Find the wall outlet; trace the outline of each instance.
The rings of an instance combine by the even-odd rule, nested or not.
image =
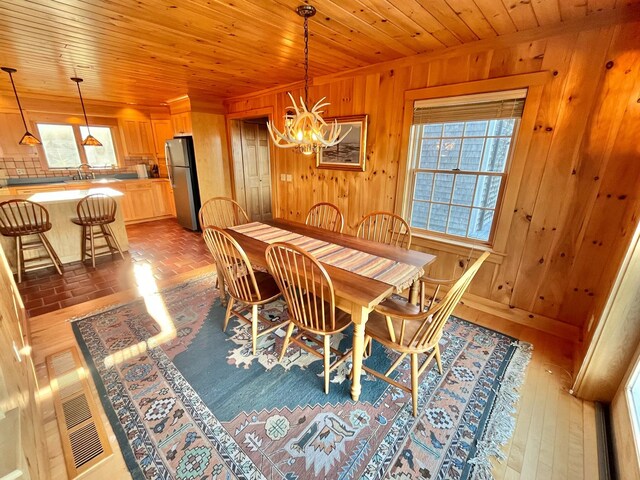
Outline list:
[[[292,174],[287,174],[286,177],[287,175],[287,180],[285,181],[289,182],[292,182]]]
[[[287,181],[287,175],[285,174],[280,174],[280,180],[283,181]]]
[[[26,175],[26,170],[24,169],[16,169],[16,173],[19,175]]]

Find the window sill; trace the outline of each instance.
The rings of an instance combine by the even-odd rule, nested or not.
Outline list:
[[[502,264],[505,257],[506,253],[495,251],[488,245],[475,244],[462,241],[431,236],[419,233],[412,233],[412,246],[416,246],[420,247],[464,256],[467,257],[473,248],[474,253],[473,257],[476,258],[486,251],[490,252],[490,257],[485,261],[496,264]]]

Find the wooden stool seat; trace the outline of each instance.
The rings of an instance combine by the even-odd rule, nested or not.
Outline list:
[[[52,225],[49,220],[49,214],[45,207],[37,203],[26,200],[15,199],[0,203],[0,235],[16,238],[16,267],[19,284],[22,280],[22,273],[27,271],[27,263],[40,262],[30,269],[45,266],[39,261],[44,260],[53,265],[58,273],[62,274],[60,260],[44,233],[52,229]],[[47,254],[28,258],[23,257],[25,250],[43,249]],[[30,240],[22,239],[28,236],[35,237]]]
[[[81,261],[84,262],[87,257],[91,257],[93,267],[95,267],[95,260],[97,253],[109,253],[113,255],[117,252],[124,260],[124,255],[114,234],[110,226],[115,220],[117,205],[114,199],[104,194],[93,194],[85,197],[78,202],[77,209],[77,213],[78,217],[71,219],[73,223],[82,227],[81,242]],[[103,238],[106,243],[102,245],[96,245],[96,239]]]
[[[40,225],[35,225],[29,224],[25,226],[19,230],[14,230],[10,228],[0,228],[0,233],[4,236],[10,237],[14,237],[24,235],[32,235],[40,233],[44,233],[52,229],[52,224],[48,222],[46,224]]]
[[[89,222],[85,220],[78,218],[72,218],[71,220],[74,224],[82,226],[96,225],[100,225],[109,224],[114,222],[114,219],[105,218],[103,219],[94,219]]]

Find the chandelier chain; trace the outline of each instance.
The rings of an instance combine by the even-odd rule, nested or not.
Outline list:
[[[305,15],[304,22],[304,47],[305,63],[304,67],[305,71],[304,77],[305,91],[305,104],[308,104],[308,81],[309,75],[308,77],[309,53],[309,46],[308,48],[309,40],[308,19]]]
[[[324,148],[336,145],[343,139],[341,127],[335,119],[329,124],[322,118],[323,108],[329,105],[324,96],[313,105],[309,105],[309,24],[308,19],[316,14],[316,8],[306,3],[296,8],[296,13],[304,19],[304,97],[300,94],[300,104],[299,106],[290,91],[288,95],[291,100],[291,106],[287,107],[284,117],[284,131],[279,131],[271,121],[267,121],[267,128],[276,147],[283,148],[293,148],[305,155],[311,155],[319,152]]]

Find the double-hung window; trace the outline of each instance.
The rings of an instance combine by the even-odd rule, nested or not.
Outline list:
[[[36,123],[41,140],[47,164],[50,169],[76,169],[82,164],[86,164],[93,168],[109,168],[117,165],[117,158],[112,133],[112,128],[107,126],[94,126],[90,127],[91,134],[102,143],[102,147],[89,146],[85,147],[81,145],[82,139],[88,135],[87,127],[73,124]]]
[[[415,102],[409,149],[410,183],[408,205],[411,226],[419,232],[468,240],[480,243],[491,243],[499,206],[506,181],[510,159],[523,110],[527,89],[502,92],[461,96],[438,99],[420,100]]]

